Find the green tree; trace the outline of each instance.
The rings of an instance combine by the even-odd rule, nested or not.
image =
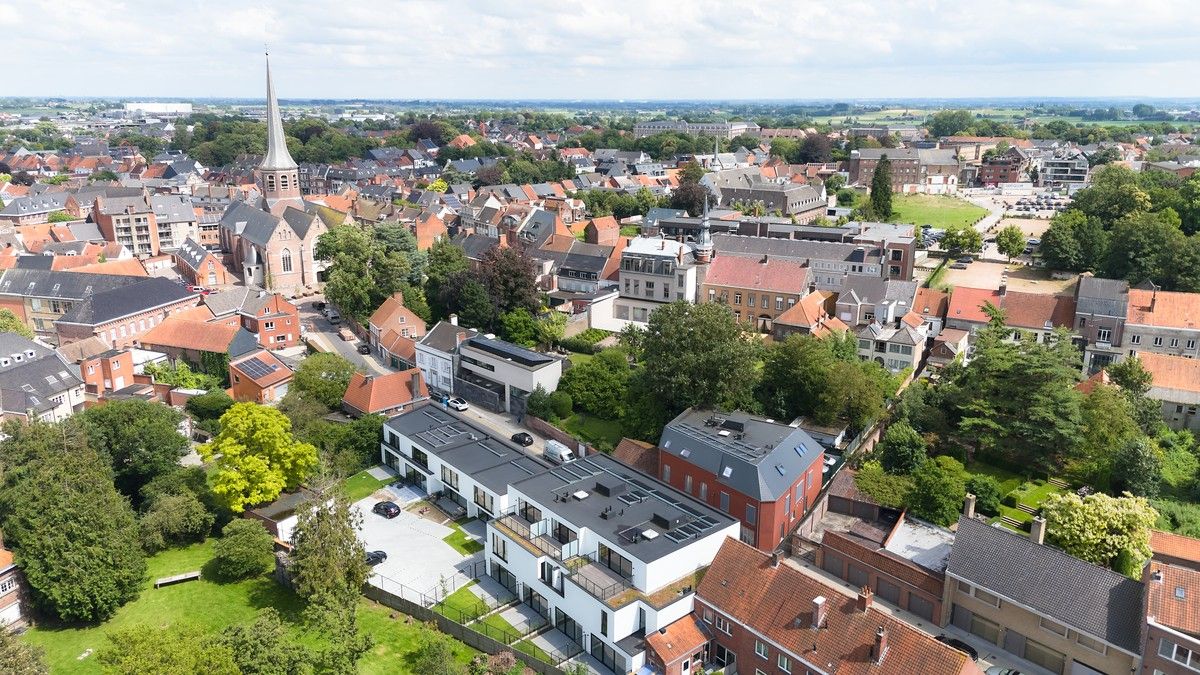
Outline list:
[[[1067,472],[1076,481],[1103,489],[1108,488],[1115,453],[1142,434],[1134,417],[1134,409],[1128,398],[1116,387],[1099,384],[1083,398],[1081,409],[1083,425],[1083,435],[1076,449],[1069,457],[1066,463]]]
[[[121,492],[132,499],[138,499],[141,488],[156,476],[172,471],[177,467],[179,459],[186,454],[189,446],[188,439],[178,432],[183,416],[174,409],[161,403],[130,399],[107,402],[103,405],[86,409],[81,415],[89,445],[109,456],[116,478],[116,485]]]
[[[259,521],[250,519],[236,519],[231,521],[223,528],[221,537],[214,542],[211,564],[214,572],[220,579],[233,580],[261,576],[274,569],[273,537]]]
[[[199,421],[218,420],[234,403],[233,399],[222,389],[212,389],[200,395],[189,398],[185,405],[185,410],[190,413]]]
[[[140,541],[143,548],[149,555],[171,546],[206,540],[216,518],[195,495],[191,493],[161,496],[155,499],[141,518],[139,525]]]
[[[1119,220],[1134,213],[1148,211],[1152,208],[1149,196],[1139,185],[1137,173],[1125,166],[1114,165],[1103,167],[1092,174],[1092,183],[1088,188],[1078,191],[1073,197],[1072,207],[1086,215],[1096,217],[1106,228],[1110,228]]]
[[[210,442],[199,447],[199,452],[206,462],[215,462],[215,471],[212,477],[212,492],[223,504],[235,513],[241,513],[246,507],[273,501],[282,491],[294,489],[317,465],[317,450],[312,445],[299,442],[291,435],[291,423],[283,413],[275,409],[247,402],[234,404],[221,419],[221,432]]]
[[[201,372],[193,371],[186,361],[180,359],[173,365],[165,363],[150,363],[145,365],[145,373],[153,377],[155,382],[169,385],[177,388],[210,390],[221,386],[221,381],[217,378]]]
[[[22,321],[10,309],[0,309],[0,333],[14,333],[28,339],[33,339],[34,334],[31,328]]]
[[[881,156],[874,170],[871,181],[870,198],[871,209],[877,217],[885,221],[890,219],[893,213],[892,196],[892,186],[891,163],[886,153]]]
[[[976,495],[976,510],[986,515],[994,516],[999,514],[1003,496],[999,482],[991,476],[980,474],[973,474],[967,480],[965,486],[966,492]]]
[[[523,251],[517,248],[496,246],[489,249],[483,254],[480,265],[480,280],[486,289],[497,314],[502,314],[523,308],[532,315],[540,309],[540,295],[536,285],[533,260]]]
[[[43,650],[39,647],[26,643],[10,630],[0,630],[0,669],[9,675],[49,675],[49,669],[45,663]]]
[[[1159,449],[1151,441],[1143,436],[1129,441],[1117,451],[1113,460],[1112,475],[1112,487],[1114,491],[1128,493],[1138,497],[1154,498],[1159,494],[1163,467]]]
[[[1158,515],[1145,498],[1129,496],[1113,497],[1103,493],[1095,493],[1082,498],[1073,493],[1053,493],[1042,503],[1042,513],[1047,522],[1047,540],[1073,556],[1099,565],[1112,568],[1132,578],[1139,578],[1142,568],[1151,555],[1149,541],[1151,528],[1155,525]]]
[[[232,650],[205,636],[202,630],[182,624],[159,627],[143,624],[119,630],[108,635],[110,644],[100,650],[97,659],[107,675],[140,675],[151,673],[162,675],[190,675],[197,673],[216,675],[240,675]]]
[[[840,174],[833,174],[826,178],[824,182],[825,188],[828,194],[833,195],[838,193],[846,184],[846,178]]]
[[[371,647],[370,637],[359,632],[356,609],[370,570],[365,561],[365,550],[356,533],[361,527],[361,516],[353,509],[345,494],[326,485],[315,485],[317,496],[300,507],[292,539],[293,549],[290,558],[290,568],[297,593],[309,603],[305,611],[311,622],[329,636],[329,645],[318,654],[318,667],[338,672],[353,671],[355,662]]]
[[[610,348],[602,351],[592,359],[574,366],[564,373],[559,383],[559,389],[570,395],[573,404],[583,411],[596,416],[608,419],[619,419],[623,413],[630,371],[625,350],[618,348]]]
[[[445,193],[449,188],[448,182],[440,178],[435,180],[426,187],[428,191],[439,193]]]
[[[551,311],[537,320],[536,338],[538,345],[548,349],[557,345],[564,338],[567,321],[567,317],[564,313],[557,311]]]
[[[936,112],[931,116],[927,125],[930,135],[938,138],[972,132],[975,122],[975,118],[971,111],[961,110],[948,110]]]
[[[819,423],[830,424],[840,419],[860,427],[882,414],[885,398],[892,387],[892,379],[878,364],[860,361],[857,356],[857,343],[832,336],[819,339],[804,335],[796,335],[767,349],[761,379],[755,396],[767,412],[775,417],[792,419],[798,416],[809,416]]]
[[[34,423],[27,426],[11,425],[4,427],[9,439],[0,444],[0,459],[5,467],[5,486],[0,501],[6,543],[14,548],[14,558],[30,587],[33,604],[42,611],[65,621],[100,621],[111,617],[121,605],[137,596],[146,575],[146,564],[138,541],[136,521],[128,501],[114,487],[111,467],[106,457],[87,446],[85,435],[70,424],[56,425]]]
[[[955,522],[962,507],[965,495],[965,486],[961,477],[948,471],[937,462],[932,460],[925,460],[913,474],[913,487],[905,501],[910,512],[933,523],[945,526]]]
[[[426,297],[430,304],[432,319],[437,320],[444,319],[455,310],[447,308],[445,303],[448,299],[443,294],[443,289],[453,277],[469,272],[470,264],[462,248],[454,244],[449,239],[441,239],[434,243],[429,252],[429,260],[426,272],[427,278],[425,288]]]
[[[431,627],[421,632],[418,646],[414,654],[414,667],[417,672],[430,675],[466,675],[466,670],[455,658],[453,644],[448,636]]]
[[[530,393],[526,403],[526,414],[546,420],[551,418],[553,411],[550,400],[550,393],[539,383],[534,391]]]
[[[524,308],[517,308],[499,316],[500,334],[509,342],[531,348],[537,345],[538,338],[538,325],[530,312]]]
[[[953,254],[964,252],[977,252],[983,249],[983,235],[974,227],[969,225],[947,228],[941,243],[942,247]]]
[[[1105,277],[1124,279],[1135,285],[1148,279],[1168,289],[1174,288],[1175,256],[1186,247],[1187,239],[1180,228],[1178,216],[1169,210],[1159,213],[1139,212],[1123,217],[1114,224],[1103,270]]]
[[[1026,245],[1026,240],[1023,233],[1019,227],[1015,225],[1010,225],[1001,229],[997,235],[996,241],[999,252],[1007,257],[1011,260],[1022,253]]]
[[[881,464],[886,471],[893,474],[913,474],[927,457],[926,443],[914,429],[906,421],[902,420],[890,425],[881,440],[879,451]]]
[[[311,671],[313,657],[306,648],[292,640],[276,609],[268,607],[259,614],[252,623],[231,626],[222,631],[216,642],[230,651],[241,675],[302,675]]]
[[[718,303],[691,304],[681,301],[662,306],[650,315],[643,351],[643,365],[634,378],[640,385],[631,389],[631,406],[646,416],[637,423],[642,438],[657,437],[666,421],[691,406],[719,406],[734,408],[752,404],[751,395],[757,382],[758,345],[749,338],[728,307]]]
[[[325,352],[312,355],[302,361],[294,375],[292,387],[301,392],[310,396],[331,410],[339,407],[352,377],[356,369],[353,363],[333,352]]]
[[[317,259],[331,262],[326,275],[325,296],[344,312],[362,322],[389,297],[400,290],[402,285],[408,281],[411,270],[409,259],[400,251],[389,249],[356,225],[340,225],[327,231],[318,239],[314,254]]]
[[[424,289],[421,286],[412,284],[405,284],[401,286],[401,291],[405,306],[424,321],[428,323],[432,321],[432,311],[427,299]]]

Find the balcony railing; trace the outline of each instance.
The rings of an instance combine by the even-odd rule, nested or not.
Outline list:
[[[541,553],[559,561],[578,555],[578,540],[565,543],[558,542],[550,533],[552,522],[548,519],[544,519],[535,523],[530,523],[515,513],[510,513],[498,519],[497,523],[528,543]]]
[[[598,563],[596,553],[585,555],[579,555],[564,561],[570,580],[585,591],[603,601],[607,601],[621,594],[634,588],[630,582],[620,577],[606,567]]]

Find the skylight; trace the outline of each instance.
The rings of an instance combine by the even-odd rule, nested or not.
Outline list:
[[[726,466],[722,471],[722,477],[727,478],[731,477],[732,471],[732,466]]]

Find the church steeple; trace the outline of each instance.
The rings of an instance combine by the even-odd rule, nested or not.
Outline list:
[[[271,76],[268,53],[266,61],[267,93],[267,151],[259,168],[261,177],[261,186],[268,210],[279,213],[286,204],[302,207],[298,177],[298,166],[289,153],[278,104]]]

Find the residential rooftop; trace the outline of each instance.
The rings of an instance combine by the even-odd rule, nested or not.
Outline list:
[[[604,454],[594,454],[554,468],[513,484],[514,488],[552,512],[556,518],[578,528],[586,528],[644,563],[650,563],[736,523],[734,519]]]

